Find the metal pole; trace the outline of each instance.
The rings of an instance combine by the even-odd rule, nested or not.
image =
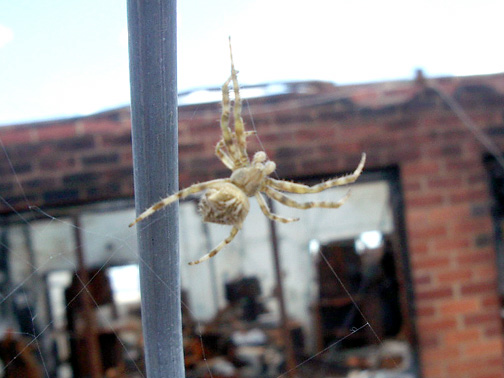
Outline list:
[[[141,212],[161,198],[178,190],[177,86],[176,79],[176,0],[128,0],[128,17],[132,127],[136,213]],[[178,204],[173,204],[137,225],[138,243],[140,254],[140,276],[142,307],[142,320],[145,350],[146,373],[149,378],[167,377],[172,378],[181,378],[185,377],[183,356],[178,239]]]

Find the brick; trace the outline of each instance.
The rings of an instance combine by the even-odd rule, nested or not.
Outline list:
[[[25,143],[34,141],[34,133],[31,128],[15,126],[13,127],[5,127],[1,129],[0,135],[0,139],[3,145],[6,146],[13,144],[20,143]]]
[[[429,250],[429,246],[425,240],[416,240],[412,238],[412,240],[410,246],[410,250],[412,254],[416,256],[419,255],[427,254]]]
[[[486,200],[490,197],[489,196],[487,188],[477,189],[471,189],[457,188],[457,192],[451,193],[448,196],[449,201],[454,204],[465,202],[479,201]]]
[[[120,161],[122,161],[124,163],[130,163],[130,166],[133,160],[133,156],[132,151],[131,149],[127,149],[126,151],[122,151],[120,155]]]
[[[315,127],[309,128],[303,128],[298,130],[294,133],[294,137],[297,142],[313,142],[313,140],[319,139],[330,140],[335,139],[336,135],[336,129],[333,127],[329,128]],[[355,152],[360,152],[359,144],[349,144],[355,148]]]
[[[432,335],[419,335],[419,343],[421,348],[432,348],[439,347],[441,343],[439,339],[438,335],[434,335],[430,334]]]
[[[473,377],[476,378],[503,378],[504,376],[504,375],[501,370],[503,369],[494,368],[495,372],[493,373],[487,373],[477,374]],[[487,370],[488,369],[488,365],[486,365]]]
[[[498,337],[491,340],[485,340],[478,342],[474,342],[464,347],[464,352],[466,356],[481,356],[502,355],[502,341],[500,337]]]
[[[408,207],[419,207],[424,208],[428,206],[438,206],[443,203],[444,197],[442,194],[434,194],[430,193],[421,195],[413,196],[412,197],[408,196],[406,203]]]
[[[432,278],[430,274],[422,274],[421,276],[415,277],[414,278],[414,284],[416,287],[424,285],[428,285],[432,283]]]
[[[67,175],[63,177],[63,184],[66,186],[84,185],[89,184],[98,180],[100,176],[98,173],[92,172],[87,172],[83,173],[79,173]]]
[[[409,232],[410,238],[423,238],[431,240],[435,238],[446,237],[447,233],[447,230],[445,226],[439,225],[441,226],[425,226],[427,227],[416,226]]]
[[[200,152],[204,150],[205,150],[206,146],[202,143],[179,143],[179,154],[191,154]]]
[[[428,188],[433,189],[437,189],[444,188],[442,189],[450,188],[458,190],[463,181],[461,177],[438,177],[436,178],[429,179],[428,178],[427,183]]]
[[[410,226],[410,227],[417,226],[425,226],[429,224],[426,214],[428,214],[428,210],[422,209],[423,208],[418,208],[412,209],[411,207],[407,207],[406,218],[406,224]]]
[[[465,282],[472,278],[473,274],[472,269],[467,269],[448,270],[437,272],[435,276],[440,284],[452,283],[457,282]]]
[[[492,250],[482,249],[474,251],[461,253],[456,259],[458,264],[461,266],[467,266],[471,267],[475,264],[488,264],[488,262],[492,260],[489,259],[495,258],[495,252]]]
[[[457,322],[454,316],[448,316],[440,319],[425,319],[419,320],[418,324],[420,333],[437,333],[443,331],[456,329],[457,326]]]
[[[100,165],[107,165],[112,163],[116,163],[119,159],[119,155],[116,153],[108,153],[106,154],[102,154],[87,156],[82,157],[82,159],[83,165],[89,167],[89,166]]]
[[[54,125],[55,124],[50,124],[44,125],[35,129],[38,141],[53,140],[57,140],[74,137],[77,133],[75,123],[62,123]]]
[[[474,275],[475,280],[485,281],[485,280],[497,282],[498,278],[498,274],[496,266],[495,267],[492,263],[491,265],[483,266],[476,266],[472,268],[472,271]]]
[[[456,250],[463,250],[468,248],[472,245],[470,239],[466,236],[461,236],[461,235],[457,237],[433,240],[433,247],[435,251],[440,252],[448,252]]]
[[[55,143],[55,147],[57,151],[75,152],[86,149],[91,149],[95,147],[95,141],[93,135],[85,135],[78,137],[59,140]]]
[[[406,180],[403,184],[403,189],[406,194],[406,197],[410,197],[411,193],[415,193],[420,192],[422,187],[421,182],[421,181],[417,179],[415,180]]]
[[[417,300],[424,301],[437,300],[441,299],[452,298],[453,296],[453,289],[450,287],[436,287],[435,289],[425,290],[419,290],[416,295]]]
[[[59,171],[63,171],[68,170],[76,166],[76,160],[73,158],[60,158],[53,156],[54,157],[43,158],[38,161],[38,168],[42,171],[52,171],[50,172]]]
[[[102,118],[90,117],[83,119],[79,121],[78,127],[83,130],[84,133],[88,134],[94,133],[113,132],[124,127],[118,120],[117,117],[111,116],[113,117]]]
[[[443,268],[445,269],[449,267],[450,263],[450,258],[445,256],[435,256],[433,257],[423,257],[414,259],[413,266],[414,269],[422,270],[424,269]]]
[[[407,162],[412,162],[416,161],[420,158],[421,154],[419,148],[415,146],[408,146],[408,148],[404,147],[397,146],[397,147],[393,149],[389,148],[384,151],[384,154],[389,162],[399,163],[403,164]]]
[[[496,336],[494,335],[502,335],[502,325],[500,324],[493,324],[495,325],[491,325],[484,327],[482,327],[483,331],[484,331],[483,334],[486,338],[492,338]]]
[[[103,184],[99,186],[94,186],[86,190],[86,197],[94,199],[109,198],[113,197],[117,193],[121,193],[121,188],[120,183],[109,183],[107,184]]]
[[[496,291],[491,294],[491,295],[486,297],[482,296],[482,303],[488,310],[495,309],[500,307],[500,301]]]
[[[460,356],[461,353],[458,347],[443,347],[441,348],[433,348],[426,350],[420,351],[423,360],[427,364],[434,362],[444,361],[451,360],[455,359]]]
[[[481,309],[481,301],[477,298],[464,298],[460,299],[447,300],[439,305],[440,311],[442,315],[453,315],[466,314],[473,313]]]
[[[439,163],[433,161],[431,162],[419,162],[413,163],[413,162],[406,164],[402,170],[402,174],[406,176],[431,175],[437,174],[440,170]]]
[[[448,369],[449,377],[461,377],[459,376],[467,377],[467,374],[480,374],[484,372],[488,367],[488,363],[485,359],[465,358],[465,359],[452,362],[448,364]],[[471,375],[472,378],[475,375]]]
[[[109,167],[110,169],[100,172],[100,179],[102,183],[109,183],[119,181],[131,181],[133,178],[133,168],[130,166],[119,166],[115,167]]]
[[[481,338],[481,333],[479,329],[467,329],[463,330],[459,330],[449,331],[444,334],[443,339],[446,345],[451,346],[449,345],[454,345],[467,344],[468,342],[472,342],[476,341]]]
[[[446,163],[446,168],[447,172],[462,171],[466,173],[469,172],[476,172],[484,169],[480,161],[473,159],[455,159],[453,160],[448,160]]]
[[[42,191],[53,188],[57,186],[57,180],[53,178],[48,178],[44,179],[40,178],[36,178],[36,179],[27,180],[21,182],[21,186],[26,190],[33,190]]]
[[[445,370],[443,366],[429,364],[425,364],[422,368],[423,377],[434,378],[439,378],[445,376],[444,373]]]
[[[469,218],[470,214],[470,209],[468,205],[463,204],[461,205],[456,205],[440,206],[429,210],[429,220],[434,223],[446,223],[444,222],[460,219]]]
[[[478,232],[486,232],[490,233],[493,231],[493,227],[492,222],[490,218],[480,218],[476,219],[472,218],[466,219],[459,219],[454,222],[451,226],[455,234],[462,234]]]
[[[434,305],[425,305],[423,302],[422,305],[418,305],[416,309],[416,315],[420,318],[426,318],[434,316],[436,313],[436,309]]]
[[[131,133],[127,132],[129,133],[113,134],[101,135],[100,140],[101,140],[101,144],[106,147],[123,146],[131,146],[132,144]]]

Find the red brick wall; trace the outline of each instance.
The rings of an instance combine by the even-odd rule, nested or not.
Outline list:
[[[318,95],[288,95],[271,99],[250,100],[250,105],[259,137],[271,159],[277,162],[279,177],[307,176],[354,170],[363,151],[368,154],[367,169],[394,165],[399,167],[404,191],[408,245],[416,298],[417,324],[423,374],[429,378],[483,378],[504,377],[502,338],[495,252],[490,211],[490,193],[482,160],[485,150],[434,93],[424,90],[405,101],[378,107],[363,109],[344,101],[330,101]],[[57,206],[133,196],[129,121],[127,111],[121,110],[68,121],[0,128],[0,136],[11,162],[2,155],[0,159],[0,195],[17,210],[25,210],[27,203],[39,206]],[[219,138],[219,103],[182,107],[180,111],[180,186],[185,187],[194,182],[228,175],[228,171],[213,155],[215,143]],[[478,93],[460,98],[465,109],[482,130],[504,129],[503,117],[504,103],[502,96],[482,96]],[[256,151],[260,148],[255,138],[250,138],[249,151]],[[13,211],[4,204],[0,204],[3,214]],[[493,138],[502,148],[504,139]],[[18,175],[12,175],[9,163]]]

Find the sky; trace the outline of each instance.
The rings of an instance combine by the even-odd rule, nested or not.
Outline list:
[[[504,50],[502,46],[502,17],[504,6],[502,0],[455,1],[351,0],[182,0],[178,2],[178,92],[199,88],[220,86],[229,75],[228,35],[232,36],[234,57],[241,84],[310,80],[326,80],[340,85],[412,78],[416,69],[421,68],[427,77],[490,74],[504,71]],[[129,70],[127,40],[127,5],[125,0],[39,0],[0,0],[0,126],[89,114],[129,104]]]

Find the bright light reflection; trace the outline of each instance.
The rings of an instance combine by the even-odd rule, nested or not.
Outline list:
[[[355,246],[357,253],[361,254],[366,250],[374,249],[378,248],[382,245],[383,241],[383,236],[382,232],[378,231],[367,231],[360,234],[359,236],[355,241]]]

